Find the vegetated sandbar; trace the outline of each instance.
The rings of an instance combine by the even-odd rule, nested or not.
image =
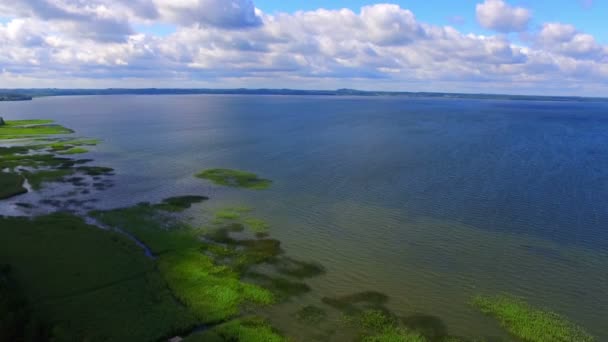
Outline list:
[[[197,174],[196,177],[209,180],[216,184],[226,186],[260,190],[266,189],[270,187],[273,182],[267,179],[260,178],[255,174],[250,172],[238,170],[221,168],[216,168],[214,169],[207,169]]]

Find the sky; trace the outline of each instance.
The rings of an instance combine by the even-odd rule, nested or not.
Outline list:
[[[59,0],[0,0],[0,88],[56,88],[159,87],[339,89],[352,88],[368,90],[421,91],[553,95],[608,96],[608,7],[608,0],[562,0],[544,1],[522,0],[427,0],[382,2],[358,0]]]

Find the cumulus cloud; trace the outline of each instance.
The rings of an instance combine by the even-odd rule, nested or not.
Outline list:
[[[602,59],[608,56],[606,48],[597,43],[595,39],[592,35],[586,34],[578,31],[574,26],[560,23],[545,23],[537,36],[537,44],[543,49],[556,52],[565,55],[579,58],[592,59]]]
[[[570,25],[549,23],[533,34],[529,47],[514,43],[505,35],[481,35],[461,32],[453,27],[432,25],[419,21],[411,11],[397,5],[381,4],[363,7],[359,12],[347,9],[268,14],[256,9],[251,1],[181,0],[25,0],[12,7],[4,0],[0,0],[0,15],[9,10],[13,19],[0,25],[0,66],[0,88],[30,82],[31,86],[52,84],[52,80],[62,80],[62,85],[132,86],[291,87],[325,88],[350,87],[417,90],[496,91],[549,88],[559,85],[593,85],[598,89],[608,89],[608,67],[607,48]],[[160,35],[136,32],[139,23],[170,23],[176,27],[173,33]],[[128,29],[113,29],[104,25],[113,22],[123,23]],[[121,39],[104,39],[103,34]]]
[[[504,0],[485,0],[484,2],[476,5],[476,12],[477,18],[482,27],[505,33],[512,32],[520,32],[526,30],[531,19],[531,14],[529,10],[521,7],[515,7],[508,5]]]

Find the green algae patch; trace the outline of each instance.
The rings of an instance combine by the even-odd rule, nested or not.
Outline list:
[[[27,193],[27,189],[23,187],[25,179],[22,175],[14,173],[9,172],[9,173],[4,172],[0,172],[0,200],[8,198],[22,194]]]
[[[90,151],[86,149],[79,147],[76,147],[72,148],[58,152],[59,154],[66,155],[71,155],[87,153]]]
[[[273,182],[266,179],[260,178],[255,174],[250,172],[238,170],[217,168],[218,169],[208,169],[196,175],[196,177],[209,180],[218,185],[251,189],[256,190],[263,190],[269,188]]]
[[[36,304],[32,306],[37,316],[50,326],[51,341],[105,341],[112,340],[149,341],[167,338],[188,330],[197,323],[195,317],[175,300],[155,268],[154,262],[144,256],[139,247],[122,235],[87,225],[81,218],[66,214],[54,214],[33,218],[10,218],[0,217],[0,260],[12,266],[15,279],[28,302]]]
[[[524,341],[531,342],[548,342],[552,341],[577,342],[591,342],[596,340],[586,332],[585,333],[584,329],[568,321],[561,316],[553,312],[540,310],[533,307],[520,298],[508,295],[499,295],[495,296],[478,296],[473,299],[472,304],[482,312],[497,319],[504,328],[508,330],[511,334]]]
[[[349,318],[351,324],[360,328],[361,342],[427,342],[428,340],[422,335],[405,327],[399,326],[397,319],[386,312],[382,310],[366,310],[355,316]]]
[[[162,256],[158,262],[160,270],[174,294],[191,309],[198,319],[205,323],[219,322],[231,318],[239,313],[242,305],[249,303],[266,305],[274,302],[274,297],[269,291],[258,286],[240,281],[238,275],[228,268],[224,266],[214,264],[212,259],[196,250],[188,250]]]
[[[242,342],[287,342],[288,340],[282,336],[265,321],[261,318],[255,317],[249,317],[235,320],[222,324],[207,331],[200,333],[194,334],[184,339],[184,342],[231,342],[235,341]]]
[[[257,234],[264,234],[268,233],[270,226],[265,220],[253,217],[247,217],[242,220],[249,230]]]
[[[6,121],[5,125],[0,126],[0,140],[5,139],[25,138],[49,135],[68,134],[74,133],[73,131],[62,126],[53,124],[53,120],[20,120],[16,121]]]
[[[326,320],[327,314],[325,310],[313,305],[309,305],[304,307],[297,311],[295,315],[297,320],[303,323],[310,325],[317,325],[321,323]]]
[[[77,147],[88,146],[95,146],[99,144],[101,140],[95,139],[71,139],[69,140],[62,140],[53,142],[47,145],[54,151],[64,151],[72,149]]]

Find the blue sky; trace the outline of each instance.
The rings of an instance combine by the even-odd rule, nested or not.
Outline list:
[[[534,17],[532,25],[540,25],[545,22],[565,22],[574,25],[580,29],[595,36],[600,42],[608,43],[608,1],[597,0],[593,1],[575,0],[554,0],[550,1],[544,0],[539,1],[528,0],[524,1],[510,1],[509,3],[515,6],[522,6],[532,10]],[[463,31],[484,34],[492,33],[478,25],[475,16],[475,5],[481,1],[473,0],[459,0],[455,1],[439,0],[415,0],[411,1],[386,1],[390,3],[398,4],[402,7],[412,10],[420,21],[438,25],[455,25]],[[256,3],[257,7],[269,13],[284,12],[294,12],[304,10],[313,10],[321,8],[332,9],[348,8],[357,11],[364,6],[378,3],[378,1],[352,0],[334,0],[330,1],[324,0],[263,0]],[[458,25],[453,19],[458,17],[464,19],[463,23]]]
[[[604,23],[608,10],[608,1],[592,0],[565,0],[543,1],[521,0],[402,1],[384,2],[356,0],[80,0],[0,0],[0,88],[39,87],[250,87],[325,89],[349,88],[387,90],[467,92],[608,96],[608,26]]]

